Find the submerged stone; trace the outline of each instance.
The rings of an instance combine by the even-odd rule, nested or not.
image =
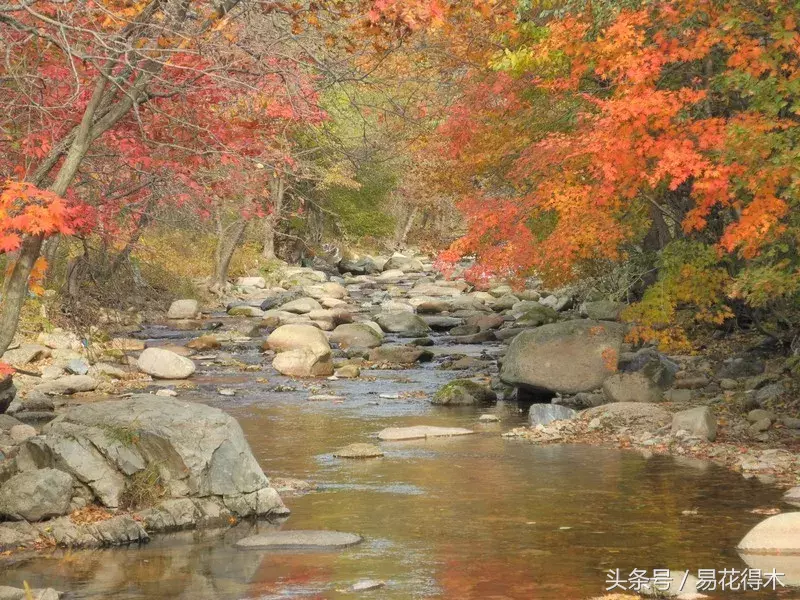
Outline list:
[[[237,542],[234,546],[240,549],[273,549],[277,550],[341,548],[356,545],[364,540],[361,536],[354,534],[334,531],[312,530],[279,531],[247,537]]]

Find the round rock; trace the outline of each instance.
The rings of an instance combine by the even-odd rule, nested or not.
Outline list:
[[[234,546],[240,549],[268,549],[281,550],[304,549],[329,549],[342,548],[358,544],[364,540],[361,536],[354,534],[334,531],[312,530],[289,530],[287,531],[279,531],[247,537],[237,542]]]
[[[359,459],[380,457],[384,456],[384,452],[376,445],[365,443],[354,443],[336,451],[332,456],[339,458],[344,458]]]

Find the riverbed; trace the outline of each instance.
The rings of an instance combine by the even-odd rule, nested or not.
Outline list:
[[[81,599],[161,599],[206,600],[375,597],[388,599],[549,599],[588,598],[605,592],[608,570],[699,569],[747,568],[734,549],[741,537],[764,517],[752,510],[779,505],[780,491],[702,461],[577,445],[537,446],[500,437],[501,433],[526,422],[524,407],[502,402],[488,409],[436,407],[427,402],[434,391],[457,375],[439,368],[442,357],[454,353],[493,355],[501,346],[436,347],[434,361],[408,370],[366,370],[359,379],[293,381],[277,375],[266,363],[259,371],[244,371],[201,360],[193,389],[178,388],[180,398],[214,405],[237,417],[260,464],[269,476],[302,478],[318,485],[316,492],[284,498],[292,513],[284,523],[243,523],[223,531],[186,532],[157,536],[146,546],[88,551],[54,550],[5,565],[2,584],[57,588]],[[277,552],[235,550],[233,544],[243,536],[275,527],[294,529],[324,529],[359,533],[366,540],[359,546],[333,552]],[[378,442],[375,434],[385,427],[419,424],[469,427],[477,433],[459,438],[381,443],[384,458],[353,460],[333,458],[332,452],[353,442]],[[231,351],[238,361],[262,365],[256,342],[241,342]],[[352,592],[352,584],[367,579],[386,583],[378,591]],[[310,401],[309,394],[341,395],[342,400]],[[499,423],[478,423],[480,413],[497,414]],[[232,398],[218,394],[222,388],[236,390]],[[780,595],[767,592],[745,597],[772,598]],[[186,341],[170,334],[170,344]]]

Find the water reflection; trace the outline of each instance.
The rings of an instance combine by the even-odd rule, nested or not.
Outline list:
[[[366,537],[363,545],[334,553],[276,553],[234,550],[233,541],[271,524],[243,524],[229,531],[183,533],[159,537],[145,547],[99,551],[57,552],[5,566],[0,582],[19,586],[22,581],[72,591],[75,598],[230,600],[245,598],[346,598],[350,585],[361,579],[384,579],[386,587],[367,596],[384,599],[584,599],[603,592],[606,570],[746,567],[733,547],[761,517],[748,511],[757,506],[778,505],[778,492],[704,463],[578,446],[535,447],[487,433],[452,439],[381,444],[387,455],[367,462],[334,459],[331,452],[352,442],[369,441],[383,427],[422,423],[474,427],[478,411],[449,411],[418,400],[375,402],[374,390],[431,390],[451,376],[430,369],[403,373],[412,383],[393,382],[393,374],[379,374],[378,382],[335,382],[334,387],[348,398],[343,404],[307,402],[306,393],[265,395],[246,388],[233,400],[206,396],[237,415],[259,461],[270,475],[309,478],[322,486],[319,492],[286,500],[293,513],[283,528],[354,531]]]

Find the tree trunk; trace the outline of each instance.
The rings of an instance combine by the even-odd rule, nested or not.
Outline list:
[[[406,241],[418,212],[418,207],[415,205],[408,214],[404,225],[396,242],[396,247],[401,247],[405,245]]]
[[[13,269],[8,279],[0,313],[0,357],[7,350],[14,337],[23,305],[28,291],[28,279],[35,263],[39,256],[43,240],[41,235],[27,237],[23,243]]]
[[[218,216],[218,232],[217,243],[215,251],[215,266],[212,284],[212,289],[222,290],[226,286],[230,264],[235,251],[242,239],[247,225],[247,220],[241,218],[229,226],[223,228],[222,223],[222,218]]]
[[[274,176],[270,182],[270,194],[272,199],[273,209],[271,213],[264,219],[263,228],[263,244],[262,255],[264,259],[271,260],[276,258],[275,250],[276,232],[277,227],[280,220],[285,192],[285,185],[282,177]]]

